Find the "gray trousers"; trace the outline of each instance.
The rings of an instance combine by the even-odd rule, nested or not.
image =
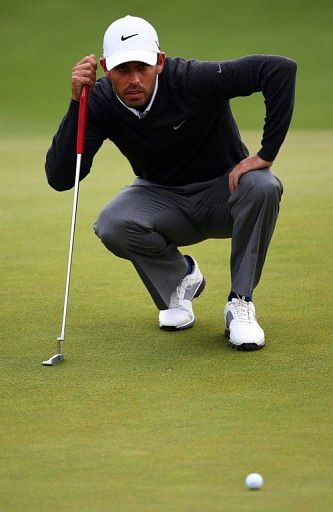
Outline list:
[[[141,178],[137,178],[133,185],[125,188],[105,206],[94,226],[97,235],[108,249],[117,256],[127,259],[132,262],[158,309],[164,309],[168,307],[171,294],[185,275],[187,266],[183,255],[179,252],[178,247],[197,243],[210,238],[232,238],[231,265],[231,290],[242,296],[250,296],[259,281],[267,252],[279,212],[279,204],[283,189],[280,180],[268,169],[249,171],[241,177],[238,187],[231,195],[228,184],[228,174],[207,182],[175,187],[167,187],[154,184]]]

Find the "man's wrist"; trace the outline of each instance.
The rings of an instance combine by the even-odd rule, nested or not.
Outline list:
[[[266,152],[264,151],[266,150],[260,149],[262,150],[258,151],[257,156],[261,159],[269,163],[272,163],[274,161],[274,157]]]

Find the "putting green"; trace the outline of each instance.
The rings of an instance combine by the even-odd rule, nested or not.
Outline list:
[[[47,187],[42,171],[48,138],[6,138],[1,145],[2,182],[0,191],[2,212],[1,235],[1,306],[2,330],[1,353],[1,450],[0,509],[7,512],[64,511],[77,512],[182,512],[186,511],[267,512],[329,512],[332,507],[331,415],[329,385],[329,347],[332,332],[331,299],[332,237],[329,228],[332,216],[331,131],[291,132],[275,167],[285,186],[281,214],[260,286],[255,295],[258,316],[267,334],[267,348],[255,353],[239,353],[229,349],[223,336],[222,310],[229,287],[229,241],[211,241],[186,249],[198,259],[207,279],[207,288],[195,307],[198,321],[192,330],[176,333],[159,332],[156,311],[130,264],[111,256],[92,233],[92,224],[103,204],[133,177],[125,161],[110,143],[97,156],[93,172],[81,185],[66,342],[62,345],[66,361],[53,369],[41,366],[40,362],[53,354],[55,338],[60,332],[72,192],[58,193]],[[243,481],[249,472],[260,472],[266,481],[260,492],[247,491]],[[249,131],[243,136],[250,148],[257,149],[260,135]]]

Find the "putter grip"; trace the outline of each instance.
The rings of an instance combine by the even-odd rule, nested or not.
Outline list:
[[[78,128],[77,135],[77,146],[76,150],[77,154],[83,154],[84,150],[85,134],[87,111],[89,94],[90,90],[88,86],[84,85],[81,90],[79,106]]]

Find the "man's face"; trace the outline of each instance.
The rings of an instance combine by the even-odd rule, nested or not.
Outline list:
[[[109,71],[106,68],[104,59],[100,60],[106,76],[111,80],[114,91],[126,106],[140,110],[144,109],[151,99],[155,85],[156,76],[161,73],[164,65],[165,55],[161,52],[157,58],[157,64],[152,66],[141,62],[134,61],[121,64]]]

